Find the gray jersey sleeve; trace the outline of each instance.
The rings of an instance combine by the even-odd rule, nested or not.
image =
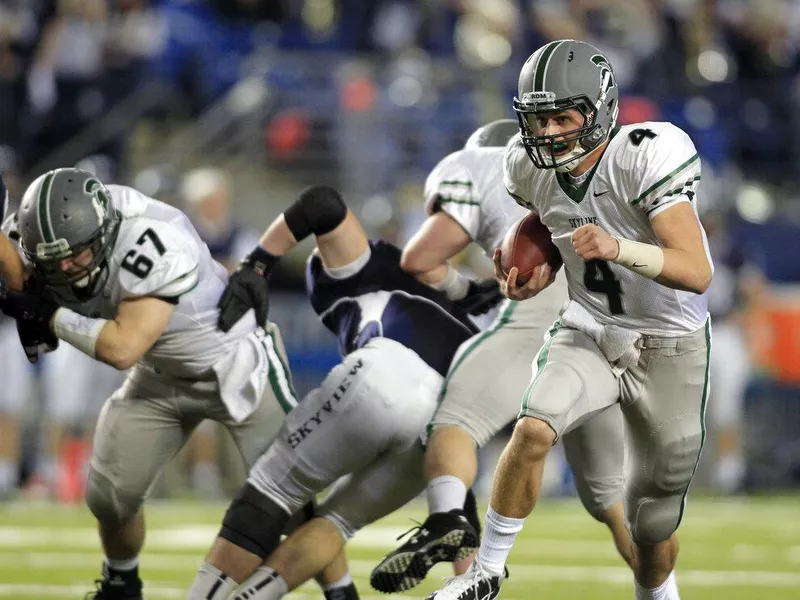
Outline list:
[[[481,221],[480,195],[473,177],[469,170],[459,162],[458,158],[461,152],[455,152],[439,162],[426,179],[424,190],[426,209],[429,215],[443,210],[465,230],[472,240],[477,239]]]
[[[651,219],[668,208],[682,202],[694,202],[701,176],[701,162],[697,151],[692,141],[686,133],[679,128],[669,123],[651,123],[629,131],[625,149],[620,156],[622,170],[627,180],[627,187],[631,204],[639,208]]]
[[[503,164],[503,182],[508,193],[519,205],[531,211],[536,211],[527,192],[527,182],[524,174],[530,170],[530,161],[525,150],[520,136],[516,135],[508,144],[505,149]]]

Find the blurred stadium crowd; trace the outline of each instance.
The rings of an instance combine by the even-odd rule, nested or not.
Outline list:
[[[705,460],[705,482],[719,491],[734,492],[800,485],[800,165],[800,2],[783,0],[239,0],[0,0],[0,166],[15,201],[30,180],[49,168],[78,164],[109,182],[125,183],[187,209],[218,259],[233,267],[261,230],[306,184],[327,182],[340,188],[372,233],[401,243],[423,218],[421,187],[427,172],[483,122],[510,115],[519,67],[532,50],[551,38],[579,38],[603,48],[615,66],[622,90],[621,123],[667,119],[690,133],[703,159],[701,212],[711,239],[716,270],[712,293],[715,346],[709,425],[715,441]],[[34,371],[26,364],[12,325],[0,322],[0,497],[22,485],[25,494],[79,500],[92,420],[121,375],[64,346]],[[302,293],[302,258],[272,276],[276,295],[271,316],[282,328],[300,393],[309,389],[336,360],[335,346],[298,295]],[[166,480],[164,493],[175,493],[174,480],[212,496],[235,488],[241,474],[222,467],[226,447],[211,428],[200,430],[190,450]],[[569,473],[558,473],[555,491],[569,491]],[[476,269],[486,268],[473,255],[466,256]],[[231,480],[220,488],[221,472]]]

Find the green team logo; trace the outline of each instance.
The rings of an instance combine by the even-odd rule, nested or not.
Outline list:
[[[600,71],[601,80],[600,89],[600,98],[604,99],[607,93],[611,88],[616,86],[615,76],[611,66],[603,55],[596,54],[591,57],[590,61],[597,66]]]
[[[102,224],[106,217],[110,202],[104,186],[97,178],[91,178],[86,180],[84,187],[85,191],[92,195],[93,205],[98,217],[98,224],[102,225]]]

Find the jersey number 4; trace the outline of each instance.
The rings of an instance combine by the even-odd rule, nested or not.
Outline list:
[[[153,261],[145,255],[139,253],[138,249],[131,249],[125,256],[121,264],[122,268],[132,273],[138,277],[143,278],[147,276],[153,267]],[[160,256],[167,250],[155,232],[150,227],[143,232],[136,242],[137,246],[141,246],[149,240]]]
[[[621,285],[606,261],[598,259],[594,259],[586,262],[584,277],[584,285],[590,291],[606,295],[608,301],[610,312],[615,315],[624,314],[624,311],[621,297],[622,293]]]

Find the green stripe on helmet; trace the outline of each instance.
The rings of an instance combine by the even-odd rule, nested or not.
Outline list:
[[[554,41],[547,45],[543,50],[536,67],[536,71],[534,81],[533,91],[544,91],[543,87],[548,63],[551,56],[557,47],[563,43],[563,41]]]
[[[38,210],[39,226],[42,236],[44,242],[51,243],[55,241],[55,236],[50,215],[50,193],[54,172],[50,172],[45,178],[41,187],[38,200]]]

